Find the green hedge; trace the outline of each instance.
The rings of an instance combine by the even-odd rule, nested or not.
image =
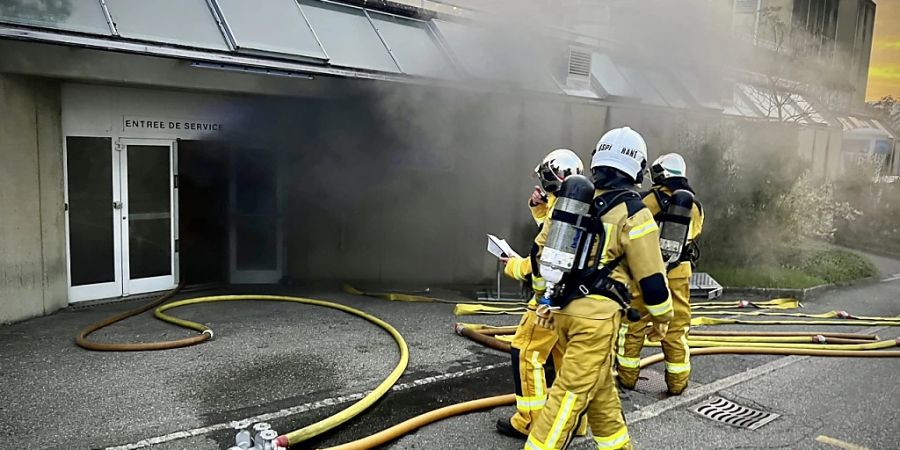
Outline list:
[[[846,250],[833,248],[808,251],[801,251],[793,254],[783,263],[785,267],[795,269],[812,276],[820,278],[829,283],[842,283],[874,276],[877,274],[877,267],[868,259],[855,253]]]
[[[813,248],[795,248],[777,255],[778,265],[750,265],[737,267],[719,263],[705,265],[701,263],[700,270],[707,272],[722,285],[732,287],[791,288],[804,288],[831,283],[844,283],[877,275],[877,269],[871,261],[864,257],[846,250],[819,246],[813,246]]]
[[[806,274],[798,270],[788,269],[772,266],[752,266],[736,268],[732,267],[711,266],[701,269],[707,272],[717,281],[724,286],[731,287],[787,288],[805,288],[825,284],[823,279]]]

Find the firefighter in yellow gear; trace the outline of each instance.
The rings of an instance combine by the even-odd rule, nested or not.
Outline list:
[[[558,337],[557,349],[564,355],[558,365],[558,373],[543,410],[533,425],[524,449],[529,450],[566,449],[574,434],[579,417],[586,417],[598,449],[632,449],[631,443],[615,384],[613,371],[617,334],[628,299],[628,285],[637,285],[651,314],[657,334],[663,335],[672,315],[672,307],[659,245],[659,229],[651,213],[642,203],[634,187],[641,180],[646,162],[646,145],[639,133],[625,127],[608,131],[598,143],[591,160],[592,182],[584,180],[593,199],[589,223],[594,234],[590,244],[578,244],[590,249],[584,267],[564,273],[553,261],[563,261],[564,246],[557,246],[556,236],[567,236],[561,231],[568,224],[581,223],[567,208],[569,197],[560,197],[555,208],[560,214],[540,234],[550,234],[540,257],[544,277],[557,284],[547,286],[550,294],[541,299],[536,313],[538,326],[555,329]],[[567,183],[581,180],[572,176]],[[559,195],[568,196],[568,187]],[[584,236],[591,232],[585,232],[573,235]]]
[[[703,218],[702,206],[694,199],[689,207],[681,209],[688,223],[684,233],[675,240],[683,240],[680,247],[673,247],[672,261],[667,264],[667,275],[674,311],[674,317],[661,344],[665,359],[665,381],[670,395],[680,395],[688,385],[691,370],[690,351],[687,341],[691,317],[690,296],[690,278],[699,253],[696,246],[696,240],[702,232]],[[676,191],[689,192],[692,198],[694,190],[689,186],[686,174],[686,165],[682,157],[675,152],[660,156],[650,167],[653,186],[642,200],[662,227],[667,226],[665,222],[673,217],[668,210],[679,208],[673,201]],[[619,343],[617,353],[618,381],[625,388],[634,389],[640,370],[640,355],[649,327],[649,318],[645,316],[638,322],[622,324],[619,336]],[[639,293],[635,293],[632,305],[646,316],[647,310]]]
[[[530,283],[535,296],[529,302],[528,309],[521,320],[511,343],[511,354],[516,396],[516,413],[510,418],[497,419],[497,431],[508,436],[526,438],[536,417],[544,406],[548,388],[556,377],[551,356],[558,359],[561,355],[554,351],[557,341],[555,332],[535,326],[536,297],[542,296],[545,289],[544,281],[536,270],[536,257],[543,245],[543,238],[540,232],[535,239],[529,256],[522,258],[508,258],[503,272],[510,278]],[[583,163],[573,151],[559,148],[549,153],[534,171],[542,185],[536,188],[528,202],[532,216],[541,228],[545,228],[556,200],[555,193],[568,175],[583,173]]]

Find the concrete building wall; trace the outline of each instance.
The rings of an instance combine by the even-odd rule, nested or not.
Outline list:
[[[60,131],[60,104],[59,85],[53,82],[0,73],[0,269],[0,322],[16,321],[49,313],[66,306],[66,271],[62,149]]]
[[[298,138],[288,138],[300,147],[291,153],[287,189],[288,274],[301,280],[360,280],[370,283],[406,282],[468,284],[486,281],[494,275],[495,259],[485,252],[487,232],[504,237],[524,255],[537,229],[525,204],[536,181],[529,174],[548,151],[572,145],[563,102],[526,102],[513,97],[446,92],[422,97],[415,95],[364,96],[344,102],[321,102],[313,107],[316,113]],[[579,152],[585,159],[591,151],[582,148]]]

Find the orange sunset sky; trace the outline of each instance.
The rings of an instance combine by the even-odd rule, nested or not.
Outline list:
[[[876,100],[888,95],[892,95],[896,98],[900,98],[900,0],[876,0],[876,9],[874,38],[868,79],[867,100]]]

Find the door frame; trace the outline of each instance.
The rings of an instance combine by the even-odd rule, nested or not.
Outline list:
[[[122,289],[120,296],[160,291],[174,288],[179,283],[178,262],[178,221],[177,160],[177,139],[145,138],[131,138],[121,137],[116,142],[115,147],[119,156],[119,166],[112,168],[120,180],[119,194],[119,202],[123,205],[119,210],[119,220],[121,225],[120,238],[120,246]],[[167,275],[140,279],[130,279],[130,266],[129,223],[126,219],[129,212],[127,164],[128,158],[128,147],[137,145],[169,147],[169,176],[170,226],[171,275]]]
[[[237,194],[236,171],[240,169],[236,165],[236,152],[251,152],[256,149],[248,148],[231,147],[229,151],[228,211],[229,269],[229,283],[234,284],[275,284],[280,282],[284,275],[285,260],[283,212],[283,197],[282,174],[283,166],[280,162],[281,153],[273,152],[274,171],[276,178],[275,182],[276,198],[275,224],[276,228],[276,268],[272,270],[241,270],[237,268],[237,246],[236,219],[238,215],[236,204]]]

